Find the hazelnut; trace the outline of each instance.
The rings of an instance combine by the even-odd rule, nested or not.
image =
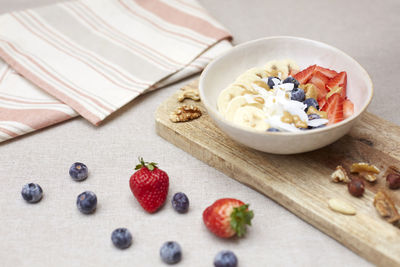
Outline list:
[[[350,194],[356,197],[360,197],[363,195],[365,186],[363,180],[359,179],[352,179],[348,184],[348,189]]]
[[[386,180],[389,188],[392,189],[399,189],[400,187],[400,175],[395,173],[392,173],[387,175]]]

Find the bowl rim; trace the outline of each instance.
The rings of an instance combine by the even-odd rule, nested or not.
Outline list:
[[[329,131],[333,129],[352,122],[358,119],[361,114],[365,111],[371,102],[374,94],[374,88],[372,80],[367,71],[355,59],[339,49],[326,43],[306,38],[293,36],[283,36],[272,36],[260,38],[242,43],[233,47],[233,48],[226,51],[211,61],[201,73],[198,86],[201,100],[208,112],[212,114],[224,123],[239,130],[259,135],[284,136],[311,135]],[[292,132],[273,132],[253,130],[249,130],[243,127],[241,127],[226,119],[210,104],[208,102],[203,89],[204,78],[210,70],[218,61],[232,53],[234,51],[255,43],[274,39],[291,39],[311,42],[328,47],[345,57],[346,57],[355,63],[365,75],[371,85],[371,89],[369,93],[369,97],[365,104],[358,112],[338,123],[324,127],[308,131]]]

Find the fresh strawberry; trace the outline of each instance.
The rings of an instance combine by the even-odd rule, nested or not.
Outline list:
[[[210,206],[204,210],[203,215],[203,219],[204,223],[208,229],[216,235],[223,238],[228,238],[233,236],[236,234],[240,237],[246,233],[246,225],[251,225],[251,221],[254,216],[253,211],[249,210],[248,205],[239,200],[230,198],[223,198],[225,199],[220,199],[215,202]]]
[[[329,80],[329,78],[325,76],[325,75],[318,71],[316,71],[310,80],[309,83],[311,83],[315,85],[319,91],[317,100],[319,100],[325,97],[328,92],[325,87],[326,84]]]
[[[347,76],[346,72],[340,72],[327,83],[326,86],[328,90],[333,90],[338,87],[341,87],[342,89],[340,94],[342,98],[346,98],[347,77]]]
[[[328,115],[328,125],[333,125],[331,124],[337,123],[343,120],[344,119],[343,110],[343,105],[344,99],[338,94],[336,93],[329,97],[327,101],[327,107],[326,111]]]
[[[316,66],[317,65],[312,65],[310,66],[304,70],[300,72],[299,72],[293,76],[300,84],[305,84],[309,81],[313,74],[315,70]]]
[[[320,72],[330,79],[331,79],[337,75],[338,73],[336,71],[326,68],[319,66],[317,66],[315,70],[315,71],[319,71]]]
[[[157,167],[157,163],[151,162],[152,163],[144,162],[143,158],[139,158],[140,163],[136,166],[135,170],[137,170],[131,177],[129,182],[130,188],[133,194],[136,198],[141,206],[149,213],[153,213],[159,209],[163,204],[167,198],[169,185],[169,178],[166,172],[163,171]]]
[[[344,116],[345,119],[351,116],[352,114],[353,116],[354,110],[354,104],[349,99],[345,99],[347,100],[344,100],[343,106],[343,110]]]

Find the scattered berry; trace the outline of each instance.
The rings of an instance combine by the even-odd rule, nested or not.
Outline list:
[[[72,164],[69,170],[69,173],[72,179],[79,181],[85,180],[88,176],[88,169],[86,165],[82,163],[76,162],[73,164]]]
[[[43,195],[43,191],[41,187],[38,184],[34,183],[30,183],[25,185],[24,185],[22,189],[21,194],[24,200],[30,203],[35,203],[41,200]]]
[[[365,186],[363,180],[355,178],[356,179],[352,179],[348,184],[348,190],[350,194],[356,197],[360,197],[363,195]]]
[[[312,106],[318,110],[319,110],[319,105],[316,99],[312,98],[309,98],[304,100],[304,104],[308,105],[307,106],[305,110],[305,112],[307,112],[309,107]]]
[[[280,130],[276,128],[270,128],[266,130],[269,132],[280,132]]]
[[[130,232],[127,228],[117,228],[112,232],[111,239],[113,243],[117,248],[121,249],[125,249],[129,247],[131,245],[132,241],[132,236]]]
[[[277,85],[282,81],[279,78],[275,77],[268,77],[268,81],[267,83],[270,88],[272,88],[276,85]]]
[[[217,267],[236,267],[238,263],[238,262],[237,258],[233,252],[229,251],[220,251],[216,256],[214,259],[214,266]]]
[[[85,214],[89,214],[94,212],[97,206],[97,199],[96,194],[90,191],[86,191],[78,195],[77,200],[77,206],[80,211]]]
[[[182,254],[180,245],[177,242],[173,241],[168,241],[163,244],[160,249],[160,254],[162,261],[163,261],[168,264],[173,264],[178,262],[181,260]]]
[[[223,238],[228,238],[233,236],[236,234],[240,237],[246,233],[246,225],[251,225],[251,221],[254,216],[253,211],[248,209],[249,204],[245,204],[241,201],[236,199],[228,198],[218,200],[204,210],[203,215],[203,219],[204,223],[208,229],[216,235]]]
[[[293,77],[290,76],[288,77],[284,80],[283,81],[282,83],[284,84],[286,83],[290,83],[294,84],[294,88],[296,88],[301,84]]]
[[[189,200],[185,193],[179,192],[173,196],[173,197],[171,201],[172,203],[173,208],[179,213],[185,213],[188,211],[189,205]]]
[[[296,88],[291,91],[291,100],[300,101],[298,102],[303,102],[305,99],[305,93],[303,89],[299,88]]]
[[[139,158],[140,163],[136,166],[135,170],[137,170],[131,177],[129,182],[130,188],[133,194],[136,198],[141,206],[149,213],[153,213],[159,209],[164,203],[166,199],[168,194],[169,182],[169,178],[166,172],[163,171],[157,167],[157,163],[151,162],[144,162],[143,158]]]

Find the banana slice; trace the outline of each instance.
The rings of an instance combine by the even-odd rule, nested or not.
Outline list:
[[[263,68],[259,67],[256,67],[249,69],[243,74],[253,74],[257,76],[261,79],[263,78],[267,78],[268,76],[268,72]]]
[[[273,60],[268,62],[265,66],[265,70],[270,73],[271,76],[276,76],[283,80],[284,79],[288,77],[291,70],[299,70],[299,68],[297,64],[293,61],[288,59],[284,60]]]
[[[260,109],[256,107],[252,106],[243,106],[245,107],[241,107],[236,111],[233,122],[246,128],[251,128],[249,129],[264,131],[269,128],[269,127],[268,123],[264,120],[266,119],[264,112]]]
[[[262,81],[263,76],[267,76],[267,73],[263,70],[259,68],[252,68],[239,76],[236,80],[235,83],[236,84],[243,86],[248,90],[251,92],[256,93],[253,88],[252,85],[255,81]]]
[[[218,98],[217,105],[219,111],[224,115],[226,111],[226,109],[230,101],[234,98],[243,94],[245,94],[244,93],[246,89],[243,87],[239,85],[233,84],[231,84],[221,92]]]
[[[254,101],[251,103],[249,103],[247,98],[243,96],[238,96],[236,97],[230,101],[226,109],[225,116],[226,119],[230,121],[233,121],[237,110],[242,107],[247,106],[253,106],[257,108],[262,109],[263,107],[263,105]]]

